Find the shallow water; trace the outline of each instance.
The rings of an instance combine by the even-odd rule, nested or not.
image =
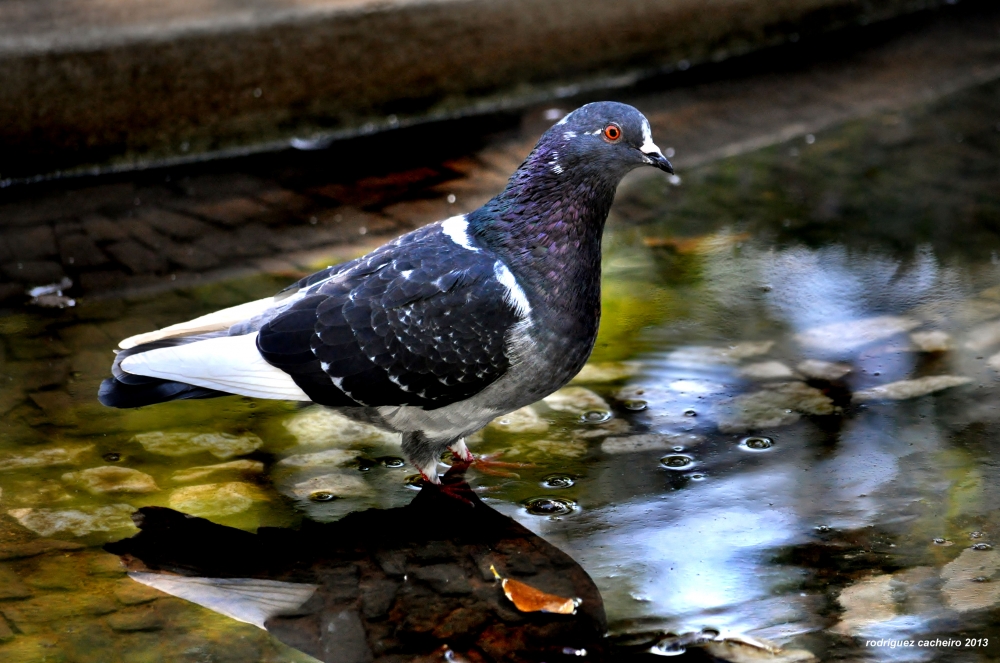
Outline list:
[[[827,659],[993,661],[1000,646],[1000,457],[995,447],[1000,421],[1000,85],[988,85],[902,112],[884,114],[682,173],[679,187],[653,176],[625,184],[606,236],[603,322],[592,362],[571,387],[529,409],[496,420],[470,447],[528,467],[503,469],[517,476],[469,473],[483,500],[571,555],[594,580],[603,597],[612,643],[670,648],[682,635],[707,629],[762,638]],[[235,397],[118,411],[101,408],[94,396],[120,338],[276,292],[288,278],[260,277],[124,300],[83,301],[73,309],[16,311],[0,318],[5,381],[0,403],[0,660],[121,660],[290,661],[311,660],[256,628],[134,583],[102,545],[137,533],[129,515],[139,506],[165,506],[248,531],[264,526],[296,529],[307,519],[328,523],[360,509],[402,507],[417,491],[395,439],[312,408]],[[959,645],[869,646],[867,640],[922,640],[953,638]],[[427,522],[438,533],[461,525]]]

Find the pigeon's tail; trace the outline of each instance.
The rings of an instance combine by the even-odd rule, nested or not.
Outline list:
[[[118,351],[112,366],[113,377],[104,380],[99,388],[98,399],[103,405],[118,408],[132,408],[175,400],[210,398],[229,395],[225,392],[176,381],[128,373],[121,368],[121,362],[127,357],[152,350],[180,345],[206,339],[219,334],[207,334],[195,336],[165,339]]]

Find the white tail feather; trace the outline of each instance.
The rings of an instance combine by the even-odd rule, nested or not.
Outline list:
[[[166,338],[191,335],[226,329],[237,323],[255,316],[273,307],[277,304],[273,297],[268,297],[211,313],[186,322],[175,324],[156,331],[133,336],[123,340],[119,344],[120,349],[128,349],[143,344]]]
[[[130,572],[129,576],[136,581],[176,597],[184,599],[239,621],[251,624],[264,630],[267,619],[276,615],[292,613],[301,607],[316,591],[317,585],[245,578],[216,578],[190,577],[152,573]]]
[[[267,363],[256,348],[257,333],[239,336],[223,336],[173,347],[161,348],[129,356],[122,361],[121,368],[128,373],[180,382],[239,395],[269,399],[311,401],[287,373]]]

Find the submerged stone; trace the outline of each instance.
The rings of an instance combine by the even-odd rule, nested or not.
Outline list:
[[[42,450],[31,454],[0,457],[0,471],[33,468],[53,467],[69,465],[77,465],[82,457],[93,450],[93,445],[52,448]]]
[[[360,451],[348,449],[331,449],[325,451],[307,454],[301,454],[289,456],[283,459],[277,464],[279,467],[310,468],[328,466],[343,467],[357,461]]]
[[[855,350],[869,344],[890,338],[898,334],[906,333],[919,326],[921,322],[913,318],[896,316],[880,316],[871,318],[834,323],[810,329],[794,335],[796,341],[807,348],[833,352],[845,352]]]
[[[786,380],[796,377],[794,371],[782,362],[776,361],[768,361],[749,364],[742,367],[738,373],[741,377],[754,380]]]
[[[168,499],[170,507],[182,512],[199,517],[224,516],[232,515],[246,511],[257,501],[267,500],[267,496],[255,485],[242,482],[227,482],[200,485],[181,488],[173,491]]]
[[[808,378],[819,380],[833,381],[838,380],[852,371],[852,367],[848,364],[830,362],[812,359],[801,361],[795,369]]]
[[[114,504],[95,508],[75,510],[60,510],[27,508],[8,511],[22,526],[42,536],[48,537],[58,533],[69,533],[81,537],[93,533],[135,529],[131,516],[135,511],[135,507],[127,504]]]
[[[355,421],[322,406],[314,406],[305,409],[284,422],[285,427],[301,445],[320,446],[337,446],[344,447],[360,445],[401,445],[401,438],[400,434],[384,430],[373,425]]]
[[[532,406],[526,406],[495,419],[488,424],[489,429],[511,433],[546,433],[549,429],[549,422],[542,418]]]
[[[910,333],[910,339],[914,345],[919,351],[931,353],[944,352],[949,351],[953,349],[953,341],[951,335],[944,331],[938,330],[932,331],[916,332]]]
[[[909,380],[898,381],[856,392],[852,395],[853,402],[861,402],[885,400],[902,400],[920,397],[946,389],[971,383],[972,379],[967,377],[947,375],[938,375]]]
[[[221,459],[226,459],[251,453],[261,447],[263,443],[259,437],[253,434],[247,433],[238,436],[226,433],[199,433],[179,431],[175,432],[153,432],[136,435],[134,439],[151,453],[175,457],[207,452]]]
[[[366,497],[375,494],[372,488],[359,474],[341,472],[317,476],[295,484],[290,491],[294,496],[303,500],[328,501],[339,498],[350,497]]]
[[[601,446],[602,452],[609,454],[637,453],[651,451],[662,451],[671,450],[677,446],[688,447],[704,442],[703,436],[687,433],[668,433],[666,434],[646,434],[623,437],[614,437],[604,440]]]
[[[815,415],[832,415],[836,410],[832,400],[821,391],[802,382],[790,382],[769,386],[760,391],[742,395],[722,401],[716,405],[714,411],[720,431],[727,433],[738,433],[750,430],[784,426],[794,423],[800,419],[802,414]]]
[[[1000,319],[974,327],[969,333],[966,339],[965,348],[975,351],[981,351],[1000,343]]]
[[[263,472],[264,466],[263,462],[244,459],[206,466],[198,466],[176,471],[172,476],[173,481],[184,483],[205,479],[217,474],[228,473],[251,474],[259,474]]]
[[[593,391],[582,387],[570,386],[559,390],[543,399],[544,403],[553,410],[581,415],[591,411],[610,411],[610,407],[606,401]]]
[[[641,365],[637,362],[600,362],[600,363],[587,363],[580,372],[572,379],[571,384],[592,383],[603,383],[616,382],[631,377],[639,372]]]
[[[954,560],[945,565],[941,571],[941,577],[945,582],[941,590],[949,606],[960,612],[977,610],[1000,604],[1000,582],[996,582],[994,577],[1000,569],[1000,552],[995,550],[981,551],[966,549]],[[992,583],[976,581],[981,578],[993,579]]]
[[[130,493],[151,493],[159,490],[152,476],[134,469],[122,467],[104,466],[63,474],[62,480],[96,495],[103,494]]]
[[[727,365],[736,364],[742,360],[766,354],[770,351],[775,341],[756,341],[754,342],[742,342],[726,347],[702,346],[693,346],[683,347],[673,351],[667,356],[667,361],[672,364],[685,367],[697,367],[722,364]]]

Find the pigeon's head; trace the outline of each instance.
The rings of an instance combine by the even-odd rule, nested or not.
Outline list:
[[[626,104],[614,102],[596,102],[584,106],[570,113],[548,130],[539,143],[547,155],[547,165],[557,173],[575,171],[585,173],[602,173],[619,179],[634,168],[645,165],[653,166],[673,175],[673,167],[653,141],[649,122],[637,109]]]

